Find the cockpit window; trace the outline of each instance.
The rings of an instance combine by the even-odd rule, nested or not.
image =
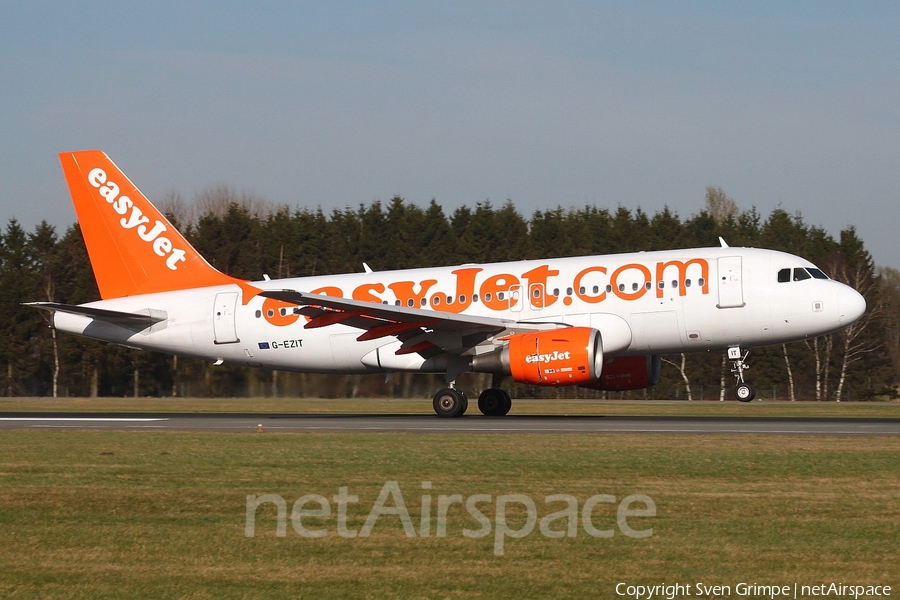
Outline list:
[[[793,281],[801,281],[813,278],[827,280],[829,279],[822,271],[814,267],[806,268],[799,268],[797,267],[792,269],[788,268],[779,269],[777,276],[777,282],[782,283]]]
[[[794,268],[793,273],[793,281],[799,281],[806,280],[811,278],[811,275],[803,268]]]

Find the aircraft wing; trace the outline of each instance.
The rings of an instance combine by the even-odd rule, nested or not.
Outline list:
[[[53,312],[58,311],[83,316],[121,326],[138,326],[142,329],[151,326],[168,318],[162,311],[148,310],[144,313],[131,313],[83,306],[49,302],[32,302],[23,304],[37,309]]]
[[[364,330],[356,340],[365,341],[390,336],[396,337],[403,343],[397,354],[417,353],[426,358],[445,352],[461,354],[482,342],[507,330],[523,330],[546,329],[549,324],[523,323],[514,320],[465,315],[354,300],[301,292],[293,290],[273,290],[261,292],[261,296],[300,306],[299,313],[311,319],[305,328],[317,328],[339,323]],[[558,324],[550,324],[554,329]]]

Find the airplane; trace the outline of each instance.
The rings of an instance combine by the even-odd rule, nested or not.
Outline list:
[[[822,336],[853,323],[866,311],[866,301],[855,289],[829,278],[809,261],[787,253],[757,248],[713,247],[388,271],[344,274],[257,281],[238,280],[213,268],[101,150],[62,152],[60,158],[102,300],[79,305],[45,302],[27,303],[51,314],[51,326],[58,330],[124,346],[238,365],[304,372],[353,374],[407,372],[444,374],[448,385],[433,396],[433,409],[439,417],[461,417],[468,408],[468,397],[454,382],[465,371],[492,374],[491,387],[479,392],[478,408],[486,416],[504,416],[511,410],[511,395],[500,387],[505,379],[541,386],[575,385],[598,390],[620,391],[647,388],[659,382],[662,354],[726,349],[736,381],[735,396],[746,403],[755,397],[755,387],[745,379],[750,348]]]

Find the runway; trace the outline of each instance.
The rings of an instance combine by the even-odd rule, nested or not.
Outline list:
[[[386,414],[281,414],[259,413],[49,413],[45,412],[17,413],[0,413],[0,429],[95,429],[161,431],[199,431],[249,433],[270,432],[399,432],[422,433],[620,433],[709,434],[900,435],[900,419],[882,418],[681,417],[655,417],[589,416],[577,415],[485,417],[477,414],[455,419],[442,419],[432,415]]]

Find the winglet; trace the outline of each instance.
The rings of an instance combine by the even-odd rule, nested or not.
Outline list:
[[[63,153],[59,155],[102,299],[158,292],[243,282],[218,271],[204,259],[104,153],[98,150]]]

